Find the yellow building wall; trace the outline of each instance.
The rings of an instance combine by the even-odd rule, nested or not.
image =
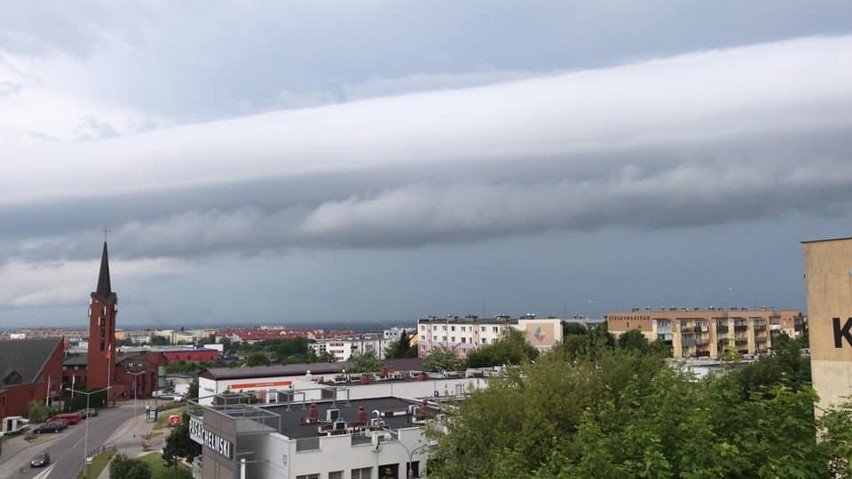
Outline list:
[[[809,322],[811,361],[813,385],[820,397],[819,406],[823,408],[842,401],[846,397],[852,395],[852,237],[823,241],[803,242],[805,277]]]

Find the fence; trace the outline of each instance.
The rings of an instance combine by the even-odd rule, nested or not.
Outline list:
[[[106,452],[112,451],[116,450],[116,444],[106,444],[98,447],[91,451],[89,455],[92,459]],[[67,475],[68,479],[76,479],[80,474],[83,470],[83,464],[78,464],[76,468],[74,468],[70,475]]]

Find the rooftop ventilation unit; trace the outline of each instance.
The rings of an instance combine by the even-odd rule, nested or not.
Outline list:
[[[336,432],[341,432],[346,430],[346,422],[344,421],[338,421],[334,422],[333,430]]]

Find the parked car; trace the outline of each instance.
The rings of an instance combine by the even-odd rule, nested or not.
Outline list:
[[[62,431],[68,425],[62,421],[56,421],[43,424],[32,431],[34,434],[53,433],[58,433]]]
[[[46,423],[58,424],[62,427],[60,428],[63,429],[67,428],[70,423],[66,420],[58,416],[54,416],[46,421]]]
[[[48,453],[45,451],[35,455],[30,462],[30,466],[34,468],[40,467],[44,467],[50,464],[51,459]]]
[[[90,409],[82,409],[77,413],[84,419],[90,417],[94,417],[98,415],[98,411],[97,410],[93,408],[88,408]]]
[[[71,413],[64,413],[58,414],[51,418],[48,422],[52,422],[58,420],[64,421],[70,425],[74,425],[82,421],[82,416],[76,412]]]

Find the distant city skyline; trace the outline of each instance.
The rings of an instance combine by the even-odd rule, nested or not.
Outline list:
[[[267,2],[190,5],[156,2],[141,5],[82,2],[9,6],[0,25],[0,223],[0,328],[27,326],[85,327],[89,293],[95,289],[104,228],[108,228],[113,290],[119,295],[117,324],[156,328],[205,325],[410,324],[425,316],[519,314],[602,317],[606,312],[641,307],[770,307],[806,311],[800,240],[852,236],[852,162],[849,158],[852,118],[852,3],[824,0],[816,6],[795,1],[691,2],[663,2],[428,2]]]

